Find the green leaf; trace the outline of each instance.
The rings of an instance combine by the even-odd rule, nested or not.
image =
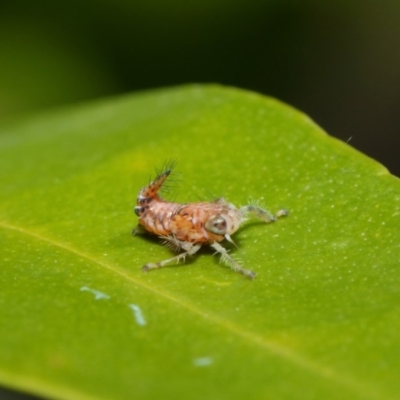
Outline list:
[[[327,135],[306,116],[276,100],[235,89],[212,86],[188,86],[116,98],[40,116],[3,127],[0,138],[1,196],[0,382],[6,386],[58,399],[205,399],[260,398],[277,399],[393,399],[398,397],[400,361],[399,275],[400,249],[400,184],[381,165]],[[253,282],[221,265],[211,249],[204,248],[184,265],[170,266],[144,275],[139,267],[168,258],[172,253],[155,238],[129,235],[138,220],[133,211],[138,191],[170,158],[178,158],[173,186],[167,197],[182,202],[205,200],[223,196],[236,205],[246,204],[250,198],[259,199],[273,212],[283,207],[290,211],[290,216],[270,225],[250,220],[233,236],[239,248],[224,243],[231,253],[258,274]]]

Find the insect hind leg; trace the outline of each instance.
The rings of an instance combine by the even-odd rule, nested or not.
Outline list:
[[[201,244],[194,245],[188,242],[182,242],[172,237],[163,237],[167,243],[169,242],[173,247],[178,248],[185,250],[184,252],[178,255],[168,259],[161,261],[157,263],[148,263],[142,267],[142,271],[147,272],[151,270],[156,269],[163,267],[168,264],[173,263],[179,263],[180,259],[184,261],[186,257],[194,254],[201,248]],[[167,245],[169,248],[168,244]]]
[[[251,279],[255,279],[256,273],[250,270],[245,269],[235,260],[229,255],[227,250],[221,245],[217,242],[215,242],[210,246],[213,247],[221,256],[221,261],[226,264],[233,270],[242,274]]]

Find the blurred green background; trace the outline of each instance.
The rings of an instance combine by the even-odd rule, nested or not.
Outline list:
[[[70,0],[59,2],[44,0],[3,0],[0,5],[0,121],[15,118],[24,113],[114,94],[192,82],[213,82],[246,88],[279,98],[306,112],[327,131],[382,162],[393,173],[400,176],[399,138],[400,114],[400,0],[343,0],[333,1],[305,0],[301,1],[277,0],[193,0],[189,2],[178,0],[151,1],[145,0]]]

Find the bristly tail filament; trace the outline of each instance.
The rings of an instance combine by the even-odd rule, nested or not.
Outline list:
[[[137,205],[134,209],[135,213],[139,216],[147,209],[149,204],[154,200],[162,200],[158,193],[171,173],[176,164],[176,160],[172,159],[166,163],[162,171],[158,171],[156,178],[147,186],[141,189],[137,198]]]

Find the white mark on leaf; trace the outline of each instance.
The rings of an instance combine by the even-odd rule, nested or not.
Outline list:
[[[143,326],[145,326],[146,325],[146,321],[143,316],[142,312],[139,306],[135,304],[129,304],[129,307],[133,310],[133,314],[136,321],[138,325]]]
[[[193,361],[193,365],[197,367],[205,367],[211,365],[213,362],[213,358],[211,357],[198,357],[200,358],[195,358]]]
[[[104,293],[94,289],[89,288],[89,287],[84,286],[79,289],[82,291],[87,291],[95,295],[95,300],[105,299],[109,299],[110,297],[110,296]]]

